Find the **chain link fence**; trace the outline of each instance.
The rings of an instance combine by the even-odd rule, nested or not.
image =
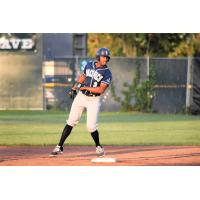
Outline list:
[[[0,109],[41,109],[46,110],[51,109],[70,110],[72,101],[67,95],[67,91],[71,88],[77,78],[83,70],[86,64],[92,58],[86,57],[57,57],[52,60],[42,61],[41,47],[37,53],[31,53],[24,55],[4,54],[0,55]],[[102,104],[101,111],[121,111],[122,107],[121,103],[114,98],[111,88],[115,88],[115,94],[123,100],[125,98],[124,93],[127,84],[131,85],[136,77],[138,68],[140,72],[140,83],[149,79],[149,69],[153,66],[155,73],[154,95],[152,97],[152,111],[162,113],[179,113],[188,110],[195,114],[200,113],[200,58],[135,58],[113,57],[108,64],[113,76],[112,84],[101,97]],[[131,105],[135,105],[136,101],[133,95],[130,102]]]
[[[192,67],[190,74],[189,72],[190,77],[191,83],[190,83],[192,91],[191,94],[191,102],[189,102],[190,106],[190,110],[192,114],[200,114],[200,58],[193,58],[191,61],[191,69]]]
[[[44,62],[43,69],[43,79],[45,91],[46,106],[47,108],[60,109],[70,110],[71,104],[72,102],[66,94],[68,89],[72,86],[76,79],[80,74],[83,70],[86,64],[92,58],[84,57],[75,57],[71,58],[69,57],[67,58],[57,58],[52,61],[48,62]],[[113,78],[112,84],[116,87],[116,92],[122,99],[123,97],[122,91],[124,83],[129,83],[130,85],[135,76],[137,66],[140,65],[141,71],[141,80],[147,79],[146,64],[147,66],[146,59],[142,58],[141,59],[123,58],[113,58],[109,63],[109,68],[112,72]],[[116,102],[113,97],[111,91],[110,86],[102,96],[101,99],[102,105],[100,110],[107,111],[120,111],[121,107],[120,103]],[[61,74],[59,72],[61,68],[65,68],[69,73]],[[132,102],[134,104],[134,98]],[[62,66],[60,64],[62,61]]]
[[[195,105],[198,105],[199,101],[199,97],[193,90],[194,80],[198,86],[199,77],[195,71],[195,77],[192,72],[198,68],[194,66],[199,66],[198,62],[188,58],[176,58],[172,59],[166,58],[133,58],[113,57],[108,64],[108,65],[113,75],[112,85],[114,86],[116,95],[122,99],[124,98],[123,92],[127,89],[123,86],[127,84],[131,85],[136,76],[136,71],[138,67],[140,71],[140,82],[148,80],[149,74],[149,69],[152,65],[154,67],[156,76],[155,79],[154,94],[152,98],[152,111],[162,113],[180,113],[191,107],[194,103],[193,99],[197,96],[197,99]],[[67,97],[66,92],[73,84],[78,76],[83,70],[86,63],[92,58],[86,57],[67,57],[63,58],[57,58],[53,61],[54,65],[55,73],[49,76],[48,74],[43,74],[43,80],[45,88],[45,96],[47,108],[63,109],[68,110],[70,109],[72,101]],[[122,107],[120,103],[115,100],[111,91],[111,87],[109,87],[101,98],[102,104],[101,111],[120,111]],[[63,62],[63,67],[67,69],[71,69],[72,72],[63,74],[56,73],[56,70],[62,66],[58,62]],[[134,97],[130,100],[132,105],[136,104],[136,100]],[[198,91],[198,87],[196,87],[195,91]]]
[[[155,94],[153,98],[152,105],[152,109],[154,112],[169,113],[174,113],[183,112],[186,108],[186,94],[187,76],[187,72],[188,62],[187,58],[171,59],[152,58],[151,60],[150,58],[150,65],[156,66],[155,67],[155,74],[156,74],[154,90]]]

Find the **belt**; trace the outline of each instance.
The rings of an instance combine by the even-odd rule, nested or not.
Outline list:
[[[83,90],[81,91],[84,95],[92,97],[100,96],[101,95],[97,93],[93,93],[86,90]]]

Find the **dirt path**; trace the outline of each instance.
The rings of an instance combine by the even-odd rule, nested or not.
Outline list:
[[[63,154],[57,157],[52,158],[47,155],[53,150],[53,146],[43,147],[28,147],[30,146],[14,147],[0,146],[0,165],[3,166],[196,166],[200,166],[200,146],[105,146],[106,153],[106,157],[112,158],[116,158],[118,162],[114,163],[92,163],[91,160],[96,157],[94,147],[90,146],[66,146]]]

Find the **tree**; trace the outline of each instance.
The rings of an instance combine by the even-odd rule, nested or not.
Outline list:
[[[190,42],[192,37],[192,34],[182,33],[178,34],[178,33],[150,33],[139,33],[131,34],[122,33],[118,34],[111,35],[115,38],[119,37],[122,38],[126,46],[131,46],[136,51],[135,55],[139,57],[142,56],[146,56],[146,55],[158,57],[156,56],[162,56],[166,57],[170,55],[170,53],[175,51],[179,46],[181,43],[185,43],[188,47],[188,42]]]
[[[172,57],[191,56],[196,55],[200,53],[200,34],[184,33],[105,33],[103,34],[93,33],[89,34],[88,41],[88,51],[90,56],[94,56],[94,49],[98,50],[97,49],[103,46],[108,47],[111,51],[113,56],[143,57],[148,55],[152,57]]]

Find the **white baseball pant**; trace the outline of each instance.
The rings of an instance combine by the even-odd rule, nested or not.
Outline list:
[[[66,120],[67,124],[73,127],[78,124],[78,123],[85,108],[86,108],[87,112],[87,128],[89,132],[93,132],[97,130],[98,126],[98,114],[100,110],[100,96],[93,97],[87,96],[83,94],[79,91],[72,104],[68,120]]]

